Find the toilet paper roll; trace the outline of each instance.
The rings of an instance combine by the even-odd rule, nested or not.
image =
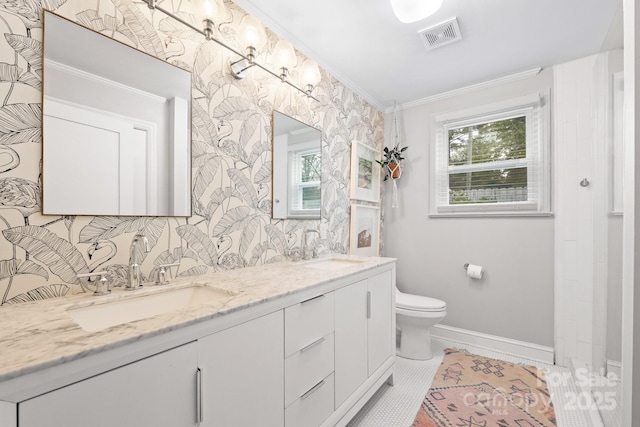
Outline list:
[[[469,264],[467,268],[467,276],[471,278],[477,279],[481,279],[483,277],[484,271],[482,266],[475,265]]]

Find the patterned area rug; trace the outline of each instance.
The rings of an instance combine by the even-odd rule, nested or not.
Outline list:
[[[411,427],[551,427],[556,426],[555,414],[543,373],[534,367],[517,365],[507,362],[471,354],[464,350],[446,349],[443,361]]]

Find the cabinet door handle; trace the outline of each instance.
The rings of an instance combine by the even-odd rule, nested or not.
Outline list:
[[[367,302],[366,300],[367,306],[367,319],[371,318],[371,292],[369,291],[367,291]]]
[[[316,346],[325,341],[325,338],[323,337],[319,338],[319,339],[304,347],[300,350],[301,353],[306,351]]]
[[[196,421],[199,425],[203,420],[203,400],[202,377],[202,372],[201,368],[197,368],[196,375]]]
[[[325,380],[322,380],[301,396],[301,399],[305,399],[308,397],[323,386],[325,384]]]
[[[327,295],[323,294],[308,299],[300,302],[300,304],[303,304],[317,300],[318,300],[325,297]]]

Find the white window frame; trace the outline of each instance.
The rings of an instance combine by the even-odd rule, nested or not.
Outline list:
[[[450,217],[461,216],[528,216],[551,215],[549,104],[549,93],[529,95],[487,105],[433,116],[431,122],[432,131],[430,149],[430,177],[429,216],[435,217],[442,216]],[[456,128],[523,115],[527,116],[527,154],[525,158],[487,164],[455,166],[449,166],[449,152],[448,129]],[[510,167],[527,166],[528,186],[528,201],[467,204],[449,204],[449,173],[493,169],[501,166],[505,168]]]
[[[301,182],[301,172],[298,170],[301,164],[301,157],[311,154],[316,154],[320,151],[317,147],[309,148],[309,144],[298,144],[289,153],[289,167],[290,173],[288,174],[290,178],[289,187],[289,197],[288,212],[290,217],[301,218],[306,217],[317,218],[320,214],[320,208],[314,209],[306,209],[302,208],[303,189],[310,187],[321,187],[321,180],[315,181]]]

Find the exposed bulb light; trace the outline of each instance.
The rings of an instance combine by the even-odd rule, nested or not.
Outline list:
[[[295,67],[297,60],[293,46],[287,41],[281,39],[276,45],[273,52],[274,62],[277,67],[280,71],[280,79],[284,82],[288,76],[290,68]]]
[[[225,10],[224,4],[219,0],[200,0],[200,8],[203,15],[203,31],[205,36],[207,40],[211,40],[213,36],[214,29],[215,27],[214,22],[224,14]]]
[[[239,31],[239,38],[244,45],[246,50],[246,59],[241,59],[235,62],[231,63],[231,71],[233,76],[239,79],[246,77],[246,71],[254,65],[256,52],[262,49],[266,43],[267,38],[265,30],[261,23],[257,19],[250,15],[245,15],[240,22]]]
[[[266,43],[267,38],[265,30],[261,23],[254,17],[247,14],[242,19],[240,23],[240,37],[242,42],[247,46],[251,46],[258,50],[262,49]]]
[[[443,0],[390,0],[393,11],[401,23],[412,23],[424,19],[433,14],[441,7]]]
[[[311,96],[314,88],[321,80],[321,75],[318,66],[314,61],[308,59],[305,60],[300,68],[301,80],[304,86],[307,96]]]

